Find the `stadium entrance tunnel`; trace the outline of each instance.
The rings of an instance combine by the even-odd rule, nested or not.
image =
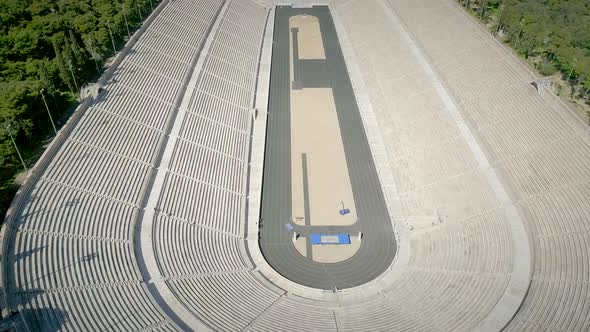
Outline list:
[[[259,244],[266,261],[281,275],[304,286],[328,290],[351,288],[369,282],[387,270],[395,257],[397,245],[392,225],[357,103],[331,15],[328,7],[297,8],[278,6],[275,13],[273,50],[261,209],[259,228]]]

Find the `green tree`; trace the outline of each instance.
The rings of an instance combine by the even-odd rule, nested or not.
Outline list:
[[[56,37],[52,38],[52,44],[54,49],[55,55],[55,59],[57,60],[60,76],[63,82],[67,85],[68,89],[72,92],[74,91],[74,88],[63,57]]]
[[[69,40],[71,44],[71,48],[75,61],[78,66],[82,66],[83,65],[85,61],[83,53],[84,51],[79,45],[74,35],[72,30],[69,31],[69,36],[70,36]]]
[[[0,0],[0,218],[6,209],[15,190],[10,184],[13,176],[22,169],[6,131],[1,125],[6,122],[11,124],[15,140],[27,160],[38,148],[44,135],[52,131],[46,111],[39,94],[41,88],[46,89],[48,105],[57,118],[75,99],[74,82],[72,76],[73,71],[77,83],[84,84],[94,77],[99,70],[103,60],[113,54],[112,43],[120,43],[127,34],[127,30],[122,12],[124,6],[131,30],[141,25],[141,16],[148,15],[151,9],[150,2],[138,0]],[[106,25],[108,21],[113,33],[113,42]],[[73,65],[70,70],[70,59]]]
[[[52,95],[55,93],[55,87],[52,81],[52,78],[50,77],[46,67],[45,66],[44,62],[40,62],[39,67],[39,76],[41,83],[43,87],[47,92],[47,94]]]

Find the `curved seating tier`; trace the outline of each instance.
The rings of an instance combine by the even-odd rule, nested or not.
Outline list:
[[[154,243],[156,252],[159,257],[166,258],[159,261],[163,277],[195,276],[207,274],[237,271],[244,271],[248,269],[242,260],[240,254],[241,239],[233,234],[220,232],[217,228],[206,228],[195,223],[191,223],[178,219],[164,217],[160,215],[154,224],[154,233],[159,235]]]
[[[280,295],[261,285],[260,281],[253,276],[249,271],[244,272],[231,272],[183,278],[168,278],[167,283],[170,288],[190,310],[207,324],[215,331],[241,331],[272,305]]]
[[[408,312],[401,306],[396,303],[395,299],[390,301],[385,296],[378,300],[361,305],[347,307],[337,312],[336,317],[338,324],[338,331],[386,331],[391,330],[394,326],[397,330],[404,331],[438,331],[436,327],[428,324],[426,319],[419,314]]]
[[[336,310],[319,306],[316,304],[306,304],[297,300],[293,300],[286,296],[282,296],[265,312],[255,321],[251,325],[249,330],[254,331],[277,331],[281,330],[296,331],[338,331],[336,320]]]

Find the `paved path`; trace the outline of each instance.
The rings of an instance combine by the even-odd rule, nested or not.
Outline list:
[[[352,87],[328,7],[315,7],[311,9],[297,9],[279,6],[276,10],[274,39],[265,164],[264,169],[260,240],[261,251],[271,266],[288,279],[309,287],[324,289],[345,289],[363,284],[382,274],[390,265],[395,255],[397,246],[390,219]],[[326,56],[325,65],[330,84],[333,90],[347,163],[351,181],[359,222],[351,226],[335,226],[313,227],[313,232],[347,232],[354,236],[359,230],[363,232],[363,241],[359,250],[351,259],[337,263],[320,263],[314,262],[299,254],[292,242],[292,231],[287,230],[284,224],[291,223],[290,97],[289,38],[289,17],[306,13],[319,18]],[[309,227],[293,225],[295,231],[305,236],[311,232]]]

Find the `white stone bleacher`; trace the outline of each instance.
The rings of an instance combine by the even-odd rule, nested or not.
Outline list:
[[[185,140],[216,151],[231,158],[243,160],[248,141],[247,132],[247,128],[250,117],[248,109],[239,107],[200,91],[194,98],[195,103],[189,106],[189,111],[183,124],[180,135]],[[223,115],[214,114],[216,111],[226,113]]]
[[[260,315],[264,313],[281,295],[263,285],[250,271],[207,274],[197,278],[181,278],[168,280],[167,283],[171,289],[176,291],[188,308],[214,331],[239,331],[245,328]]]
[[[383,298],[366,304],[359,308],[354,309],[346,307],[336,313],[345,318],[346,324],[338,327],[351,325],[350,330],[377,330],[395,327],[401,330],[436,330],[440,331],[471,330],[481,322],[497,302],[509,280],[510,263],[505,260],[511,253],[510,235],[503,214],[498,211],[494,211],[466,219],[459,224],[439,224],[435,229],[427,227],[422,229],[418,228],[411,235],[411,256],[408,268],[392,287],[382,290]],[[374,312],[371,306],[378,306],[378,310]]]
[[[161,131],[164,126],[169,115],[172,111],[173,105],[154,98],[149,95],[119,84],[111,84],[106,92],[107,97],[98,99],[92,106],[93,107],[110,113],[148,127]],[[145,112],[147,108],[151,112]]]
[[[476,330],[475,326],[480,324],[497,303],[508,282],[509,277],[505,275],[470,273],[455,270],[417,269],[411,269],[398,280],[401,285],[394,290],[386,292],[385,296],[396,305],[403,309],[404,315],[398,314],[398,318],[405,316],[406,320],[417,316],[423,324],[432,326],[441,331],[463,331]]]
[[[239,133],[247,131],[250,119],[250,115],[246,108],[242,108],[220,98],[201,90],[199,93],[194,95],[189,106],[190,112],[186,115],[195,119],[184,123],[182,129],[182,136],[203,144],[215,146],[219,149],[236,157],[242,156],[243,152],[240,148],[245,144],[239,138]],[[193,126],[197,126],[205,130],[220,131],[227,131],[221,136],[236,136],[229,140],[236,140],[235,147],[224,149],[224,144],[215,143],[207,136],[214,136],[211,132],[205,131],[196,133]],[[202,125],[200,122],[206,122]],[[233,143],[228,146],[234,146]]]
[[[492,310],[504,293],[510,279],[513,251],[510,225],[500,202],[475,158],[457,124],[457,120],[448,113],[437,89],[416,58],[402,34],[390,21],[379,1],[350,1],[333,4],[347,32],[353,48],[384,140],[403,211],[398,211],[412,230],[410,234],[410,257],[407,269],[391,288],[383,290],[384,300],[375,304],[390,312],[391,319],[376,317],[361,310],[357,313],[346,309],[346,316],[352,326],[364,326],[369,330],[401,325],[418,330],[466,330],[475,328]],[[362,318],[363,313],[374,319]]]
[[[220,273],[226,271],[246,271],[247,269],[240,257],[239,245],[240,237],[209,228],[199,227],[194,224],[160,215],[156,219],[154,227],[165,236],[158,237],[154,242],[155,249],[159,256],[170,258],[165,260],[160,260],[160,267],[164,278],[196,276],[209,273]]]
[[[240,217],[242,200],[241,194],[228,191],[216,186],[204,183],[195,179],[169,172],[165,180],[164,187],[161,194],[158,209],[160,214],[169,217],[200,224],[206,227],[212,228],[235,235],[239,234],[240,224],[234,220]]]
[[[153,158],[185,76],[193,57],[197,55],[206,30],[213,22],[222,1],[177,1],[162,3],[163,8],[146,31],[132,47],[103,92],[86,112],[24,200],[14,221],[13,247],[15,255],[11,262],[10,293],[14,301],[11,305],[25,314],[33,329],[68,330],[172,330],[176,328],[150,296],[144,283],[134,251],[133,236],[141,191],[151,171]]]
[[[505,227],[506,221],[504,216],[497,211],[492,211],[468,218],[459,223],[440,228],[438,231],[421,233],[418,227],[418,233],[411,238],[411,244],[414,254],[410,259],[410,265],[420,269],[454,270],[469,272],[477,272],[493,274],[505,274],[510,272],[510,265],[497,259],[509,256],[512,249],[510,241],[510,230]]]
[[[419,7],[406,2],[395,3],[396,8],[411,11],[417,15],[430,15],[434,24],[411,25],[410,29],[418,36],[421,45],[426,45],[429,59],[435,63],[439,73],[461,104],[469,108],[468,117],[472,118],[485,140],[490,140],[491,155],[493,160],[521,152],[523,148],[550,143],[552,141],[566,138],[572,135],[566,124],[558,119],[558,115],[540,99],[531,84],[532,76],[525,74],[520,66],[513,64],[514,60],[499,47],[490,47],[490,38],[472,23],[465,28],[465,17],[456,12],[446,17],[442,14],[448,12],[449,3],[439,2],[430,2]],[[493,130],[501,130],[510,125],[526,126],[531,135],[513,135],[525,128],[508,128],[503,132],[486,132],[487,126],[494,126]],[[491,117],[494,118],[492,124],[486,120]],[[505,124],[497,124],[503,120]],[[474,33],[464,33],[470,30]]]
[[[395,305],[395,302],[388,301],[384,296],[378,300],[360,305],[346,307],[336,313],[338,325],[338,331],[347,331],[351,332],[362,331],[389,331],[393,328],[400,331],[438,331],[435,327],[430,325],[418,315],[406,312],[401,306]]]
[[[410,212],[434,211],[445,207],[444,224],[431,225],[436,219],[426,218],[412,238],[411,266],[392,288],[383,290],[383,295],[376,299],[354,303],[338,302],[329,304],[292,298],[272,289],[258,278],[247,262],[238,261],[242,234],[238,233],[240,218],[239,211],[233,212],[222,206],[212,209],[213,203],[201,204],[202,200],[209,201],[213,191],[224,192],[216,181],[169,173],[168,177],[179,181],[163,187],[172,188],[186,196],[177,205],[185,206],[186,214],[165,213],[175,201],[171,188],[163,190],[159,206],[160,212],[154,224],[157,241],[155,245],[161,273],[176,297],[198,317],[214,330],[298,331],[303,328],[318,331],[341,330],[390,330],[393,326],[409,330],[464,330],[475,327],[492,309],[507,286],[512,263],[512,251],[509,225],[485,181],[461,150],[451,156],[442,154],[434,159],[462,157],[455,170],[442,170],[445,181],[414,186],[406,191],[406,208]],[[406,150],[391,151],[409,157],[412,149],[435,149],[441,146],[439,135],[428,135],[412,142],[411,133],[432,122],[432,132],[441,130],[456,131],[451,121],[438,113],[437,102],[418,103],[416,99],[407,99],[397,113],[382,109],[377,115],[386,131],[401,125]],[[409,173],[408,178],[414,181],[430,172],[441,172],[440,163],[428,162],[432,169],[417,174]],[[350,20],[359,19],[359,10],[355,7],[338,11]],[[362,21],[349,22],[350,32],[372,25]],[[198,186],[212,188],[201,199],[192,197]],[[461,142],[456,139],[445,139],[445,144],[454,147]],[[190,159],[187,154],[175,154],[173,158]],[[400,77],[411,84],[411,77],[404,73]],[[424,160],[406,168],[423,167]],[[465,202],[459,207],[451,207],[455,200]],[[196,184],[188,191],[182,183]],[[390,69],[380,72],[386,75],[395,73]],[[375,14],[370,14],[370,21],[376,22]],[[376,38],[375,42],[383,44],[383,38]],[[184,174],[196,174],[200,171],[189,171]]]
[[[118,155],[124,156],[147,163],[149,163],[160,138],[161,131],[125,117],[105,111],[95,106],[89,113],[85,121],[75,128],[72,134],[72,140],[87,144],[100,149],[110,151]],[[119,144],[122,142],[128,140],[130,144],[126,145]]]
[[[213,39],[211,50],[205,59],[196,87],[193,91],[172,157],[158,208],[163,215],[201,224],[237,235],[240,228],[242,206],[245,193],[244,185],[247,166],[249,135],[249,123],[252,115],[251,109],[257,71],[255,66],[260,50],[260,45],[265,21],[266,9],[248,0],[231,2]],[[252,22],[258,22],[256,29],[235,29]],[[181,195],[190,197],[179,201],[176,195]],[[246,57],[250,60],[245,62],[238,59]],[[249,63],[254,65],[247,67],[240,66]],[[243,41],[239,43],[231,42],[234,39]],[[259,45],[254,44],[257,35]],[[216,209],[212,207],[224,203]]]
[[[415,17],[429,17],[435,24],[418,20],[404,19],[405,23],[425,52],[436,65],[438,72],[456,99],[461,101],[462,110],[478,130],[480,138],[488,148],[495,165],[504,175],[519,203],[531,240],[534,260],[529,293],[507,329],[516,331],[561,330],[581,331],[590,329],[588,292],[589,274],[588,233],[590,226],[590,203],[586,191],[590,184],[590,146],[587,134],[579,122],[575,121],[566,108],[558,103],[550,103],[538,96],[530,83],[534,78],[508,51],[497,45],[491,36],[451,1],[424,0],[421,7],[415,6],[415,2],[402,0],[389,2],[402,18]]]
[[[431,212],[444,208],[444,223],[427,217],[412,238],[411,266],[392,288],[383,290],[383,296],[369,301],[325,303],[297,299],[283,294],[259,279],[246,261],[240,261],[242,235],[239,231],[240,212],[214,203],[224,201],[215,195],[227,195],[228,191],[216,177],[200,175],[201,170],[189,170],[203,165],[185,161],[198,157],[186,153],[175,153],[172,159],[181,158],[186,166],[168,174],[166,181],[175,181],[164,185],[154,226],[155,244],[161,274],[172,292],[196,316],[214,330],[298,331],[304,328],[317,331],[342,330],[390,330],[393,326],[409,330],[465,330],[474,327],[492,310],[507,286],[512,263],[510,228],[492,193],[463,148],[452,154],[442,153],[432,159],[459,159],[457,166],[446,169],[431,159],[428,163],[432,169],[424,168],[425,161],[414,160],[404,168],[409,171],[416,167],[423,167],[421,174],[408,172],[408,181],[417,182],[431,171],[446,179],[407,187],[406,209],[411,213]],[[390,131],[403,136],[398,150],[390,152],[409,158],[416,149],[457,148],[461,143],[457,138],[441,140],[441,135],[455,131],[454,123],[440,114],[440,101],[418,102],[419,95],[414,99],[405,99],[400,95],[399,113],[388,111],[387,102],[377,115],[385,131],[395,128],[400,131]],[[192,102],[183,127],[185,133],[198,131],[211,121],[201,119],[201,124],[186,125],[199,103]],[[241,98],[221,102],[222,94],[210,102],[224,103],[227,112],[242,110],[241,114],[248,114],[246,108],[236,107]],[[412,133],[431,123],[433,133],[412,141]],[[350,32],[372,25],[362,21],[349,22]],[[343,12],[351,21],[359,18],[358,7]],[[410,85],[412,78],[404,70],[399,76]],[[184,144],[181,133],[175,152]],[[383,75],[396,74],[390,69],[380,71]],[[199,198],[193,193],[209,190]],[[459,207],[453,207],[454,201],[464,201]],[[191,99],[202,93],[198,87]],[[237,194],[234,201],[243,201],[243,197]],[[182,200],[176,199],[175,192],[183,195]],[[383,44],[383,38],[376,38],[375,42]],[[370,21],[375,22],[375,15],[370,14]],[[228,120],[232,117],[215,115]],[[232,77],[218,74],[228,80]],[[240,79],[233,77],[234,85]],[[170,165],[181,162],[173,160]]]
[[[329,303],[325,306],[320,306],[316,303],[306,303],[300,299],[292,299],[288,296],[283,296],[266,311],[254,322],[245,331],[327,331],[338,331],[335,317],[337,308],[330,308]]]
[[[388,39],[368,38],[361,32],[355,32],[358,25],[371,26],[377,31],[392,29],[384,15],[372,17],[368,14],[377,7],[373,4],[363,9],[360,3],[351,2],[348,6],[365,15],[349,16],[353,9],[342,16],[355,49],[357,40],[363,39],[361,47],[368,47],[369,40],[376,52],[365,52],[358,61],[361,67],[375,113],[381,124],[382,134],[386,142],[392,142],[386,147],[391,163],[395,165],[396,184],[401,193],[422,202],[411,205],[430,207],[426,209],[432,211],[445,206],[451,207],[451,201],[460,210],[473,208],[472,200],[457,196],[463,194],[477,198],[490,196],[490,191],[477,168],[477,164],[471,155],[453,119],[443,111],[444,105],[422,70],[413,68],[410,76],[406,71],[406,67],[383,66],[400,58],[409,58],[403,39],[394,31],[388,33]],[[482,199],[482,207],[479,212],[494,209],[497,205],[496,199]],[[452,220],[461,220],[478,212],[474,211],[463,215],[457,214]],[[482,185],[473,187],[470,184],[471,180]],[[415,210],[414,215],[423,215]],[[444,187],[457,187],[452,190]],[[481,191],[481,195],[474,194]]]
[[[148,297],[136,268],[135,256],[130,241],[119,241],[66,234],[54,234],[31,230],[25,230],[16,234],[17,246],[21,253],[21,257],[17,257],[18,263],[27,267],[16,270],[15,281],[17,288],[12,291],[13,300],[22,305],[21,312],[30,310],[35,319],[29,319],[32,325],[44,330],[52,326],[56,329],[73,331],[99,329],[128,330],[137,330],[147,326],[168,324],[156,305]],[[79,328],[85,324],[90,324],[84,328]]]
[[[244,203],[252,102],[266,9],[248,0],[231,0],[207,57],[179,133],[155,215],[153,244],[162,276],[173,294],[196,316],[214,330],[299,331],[303,329],[321,331],[408,330],[472,330],[490,312],[508,284],[513,263],[510,227],[500,205],[460,137],[454,121],[449,117],[402,38],[392,29],[379,5],[374,0],[336,4],[353,45],[385,140],[406,216],[416,230],[410,234],[411,252],[409,267],[395,283],[376,298],[358,303],[340,302],[328,304],[295,298],[266,283],[243,254]],[[173,329],[146,291],[133,251],[132,236],[139,196],[152,163],[155,147],[139,144],[147,139],[156,146],[164,130],[183,76],[195,39],[180,24],[193,27],[192,19],[215,20],[213,1],[202,7],[190,1],[173,1],[165,15],[142,38],[116,75],[118,81],[107,86],[107,97],[94,104],[31,193],[16,235],[15,296],[24,298],[26,308],[53,309],[35,314],[42,326],[74,330]],[[512,329],[588,329],[588,322],[582,319],[588,311],[587,261],[565,266],[572,252],[587,253],[588,186],[579,178],[590,174],[577,172],[554,173],[556,161],[567,159],[584,171],[588,156],[575,154],[586,146],[572,137],[560,138],[554,149],[525,149],[514,145],[496,150],[494,160],[522,195],[520,205],[532,226],[537,262],[530,291]],[[176,29],[178,42],[159,49],[154,43]],[[156,93],[140,82],[140,75],[164,84],[162,93]],[[470,121],[493,129],[505,123],[501,117],[483,124],[484,113]],[[165,50],[164,63],[152,66],[152,58],[139,56],[145,51],[153,57]],[[520,151],[541,163],[532,167],[514,156]],[[530,183],[530,173],[545,181]],[[550,308],[551,315],[542,315],[539,308]],[[512,132],[518,127],[506,126],[501,133]],[[563,226],[550,223],[552,219],[564,220]],[[128,132],[123,141],[117,132]],[[68,314],[60,318],[58,309]]]
[[[66,142],[53,161],[47,168],[42,178],[44,180],[56,182],[74,188],[104,196],[129,204],[134,204],[139,197],[141,186],[149,171],[149,164],[123,156],[70,139]]]
[[[22,213],[21,218],[27,222],[21,224],[19,230],[33,230],[57,234],[68,234],[74,236],[80,236],[95,237],[123,241],[130,238],[132,229],[132,224],[123,221],[130,220],[136,211],[129,205],[89,192],[82,191],[49,181],[41,181],[32,191],[31,196],[36,197]],[[75,220],[79,222],[45,222],[48,220]],[[108,222],[91,222],[100,218]]]
[[[212,40],[183,118],[160,194],[153,223],[154,250],[160,272],[168,288],[190,312],[214,330],[234,331],[244,329],[282,295],[278,290],[266,288],[252,270],[252,264],[243,260],[243,229],[251,119],[258,61],[268,10],[249,0],[230,0],[217,29],[211,32]]]

